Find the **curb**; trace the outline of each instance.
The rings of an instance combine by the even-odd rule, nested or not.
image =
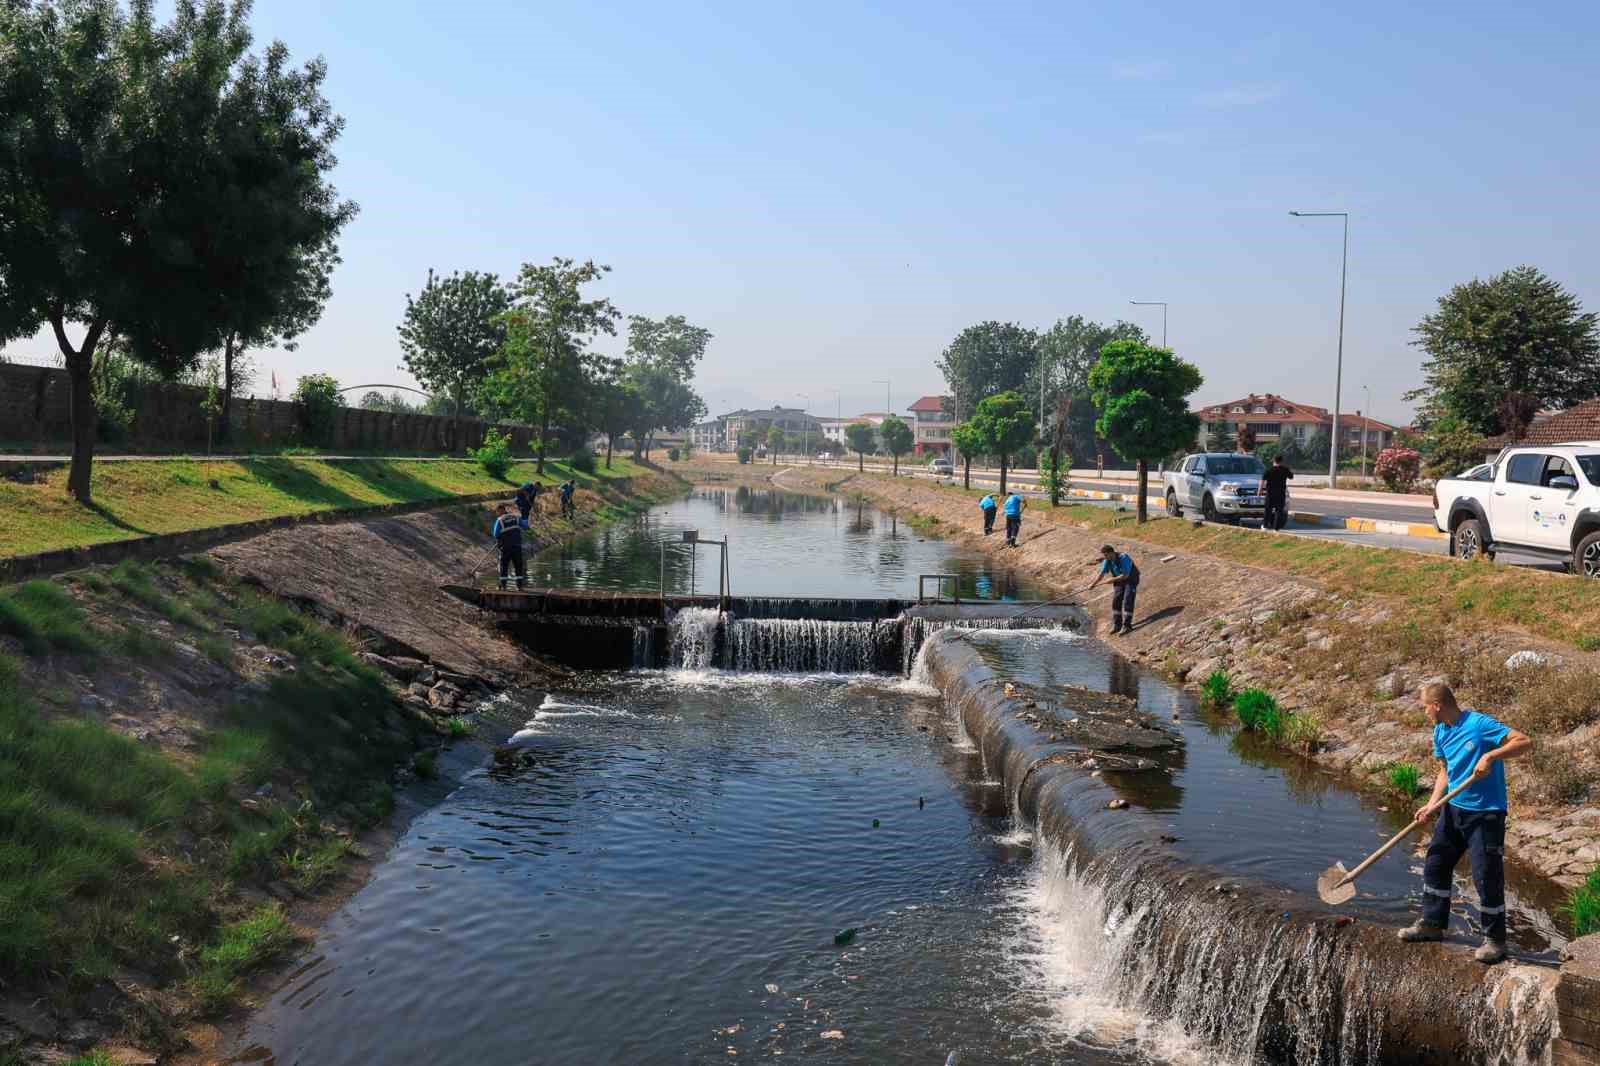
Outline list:
[[[1314,512],[1290,511],[1292,521],[1325,527],[1342,528],[1357,532],[1395,535],[1434,540],[1449,540],[1448,534],[1442,533],[1427,523],[1411,523],[1395,521],[1352,517],[1342,518],[1332,517]]]

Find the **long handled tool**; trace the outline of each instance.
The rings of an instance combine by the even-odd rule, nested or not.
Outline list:
[[[1076,598],[1088,590],[1091,586],[1086,586],[1082,589],[1074,590],[1067,597],[1039,604],[1019,614],[1012,616],[1013,620],[1027,618],[1053,607],[1070,606],[1077,606]]]
[[[1354,880],[1422,824],[1425,819],[1418,817],[1364,860],[1353,870],[1347,872],[1341,862],[1325,870],[1318,878],[1317,887],[1319,896],[1325,903],[1336,905],[1345,903],[1356,895]],[[1445,795],[1436,806],[1441,807],[1473,783],[1474,779],[1470,777]]]

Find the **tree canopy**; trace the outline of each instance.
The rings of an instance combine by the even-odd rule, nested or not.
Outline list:
[[[713,336],[709,330],[690,324],[682,315],[673,315],[659,321],[638,315],[628,317],[629,330],[624,373],[631,387],[628,421],[637,456],[647,449],[656,431],[675,433],[689,429],[706,415],[706,405],[690,384]]]
[[[430,269],[425,286],[415,298],[406,293],[406,309],[398,330],[404,366],[428,391],[449,395],[455,402],[458,422],[469,396],[482,385],[489,372],[489,364],[507,340],[507,326],[504,315],[512,303],[512,295],[495,274],[469,271],[439,277]],[[464,447],[466,442],[458,438],[457,445]]]
[[[1019,392],[1007,391],[985,399],[979,403],[973,416],[967,423],[968,428],[966,439],[977,445],[975,450],[982,454],[995,456],[1000,462],[1000,492],[1006,492],[1009,460],[1014,453],[1032,442],[1036,425],[1033,412],[1025,398]]]
[[[1428,419],[1452,414],[1479,434],[1495,434],[1511,428],[1504,424],[1502,402],[1509,393],[1526,394],[1540,407],[1562,408],[1600,395],[1600,340],[1595,313],[1584,313],[1577,297],[1532,266],[1520,266],[1491,278],[1459,284],[1439,299],[1437,308],[1416,326],[1414,344],[1426,353],[1423,387],[1406,395],[1406,400],[1421,400]]]
[[[876,428],[866,422],[849,424],[845,428],[845,436],[847,447],[858,454],[858,470],[864,470],[864,454],[875,449],[876,445]]]
[[[884,448],[893,458],[893,471],[897,476],[899,456],[911,450],[914,440],[913,432],[905,422],[896,416],[888,415],[877,429]]]
[[[1134,340],[1119,340],[1106,345],[1089,375],[1089,385],[1095,404],[1101,413],[1097,421],[1098,431],[1124,456],[1136,460],[1138,471],[1138,520],[1147,520],[1148,463],[1190,446],[1199,432],[1199,417],[1189,412],[1187,398],[1204,383],[1199,370],[1166,348],[1154,347]]]
[[[987,321],[961,330],[935,362],[964,411],[972,412],[981,400],[1001,392],[1023,389],[1035,373],[1039,359],[1039,336],[1035,331],[1014,323]]]
[[[248,2],[179,0],[171,23],[157,24],[152,3],[136,3],[126,14],[115,0],[0,2],[0,113],[6,116],[0,156],[0,342],[51,327],[69,371],[74,444],[68,491],[88,502],[95,427],[92,364],[97,348],[114,332],[132,357],[168,377],[185,371],[204,352],[222,350],[230,335],[249,338],[296,327],[311,304],[320,307],[318,272],[332,269],[334,238],[357,210],[326,182],[342,122],[321,93],[327,70],[319,59],[295,68],[283,43],[275,42],[260,56],[251,53]],[[72,325],[83,329],[76,344],[68,335]]]

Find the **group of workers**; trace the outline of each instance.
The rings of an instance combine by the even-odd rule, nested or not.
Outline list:
[[[1005,497],[1003,505],[997,502],[994,494],[985,494],[979,502],[984,518],[984,536],[992,535],[997,511],[1003,508],[1006,519],[1005,532],[1006,546],[1016,548],[1026,501],[1015,490]]]
[[[522,484],[517,491],[513,504],[501,504],[491,527],[491,535],[499,549],[499,589],[505,589],[514,570],[517,589],[527,588],[526,563],[521,532],[530,528],[530,515],[537,510],[539,497],[546,489],[537,481]],[[575,480],[569,479],[557,487],[561,518],[572,518],[577,514],[574,498],[576,488]]]

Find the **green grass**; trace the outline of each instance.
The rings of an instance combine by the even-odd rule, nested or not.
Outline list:
[[[1576,637],[1575,644],[1581,650],[1586,651],[1591,651],[1600,650],[1600,636],[1590,635]]]
[[[1308,754],[1315,753],[1322,744],[1323,730],[1321,718],[1312,713],[1295,713],[1287,716],[1284,720],[1281,741],[1285,747]]]
[[[1202,700],[1212,708],[1225,709],[1232,706],[1236,694],[1231,676],[1224,670],[1219,669],[1211,672],[1203,681],[1201,686]]]
[[[233,644],[227,638],[209,634],[205,634],[195,640],[195,646],[204,654],[218,664],[230,668],[234,666],[237,661]]]
[[[260,908],[245,918],[222,927],[215,941],[200,952],[198,970],[191,982],[202,1010],[213,1011],[226,1003],[237,993],[240,977],[274,959],[294,942],[294,934],[279,904],[270,904]]]
[[[1416,796],[1421,787],[1421,771],[1416,765],[1408,762],[1395,762],[1388,765],[1384,772],[1385,780],[1389,788],[1408,798]]]
[[[514,485],[537,477],[547,484],[576,476],[581,487],[590,488],[651,471],[618,455],[611,470],[601,467],[593,475],[574,471],[563,462],[547,460],[543,474],[536,475],[533,461],[518,461],[501,481],[491,477],[470,459],[435,462],[379,458],[332,462],[290,457],[270,457],[245,461],[139,461],[97,464],[92,477],[94,504],[86,508],[65,493],[66,467],[51,469],[29,484],[0,479],[0,555],[19,555],[255,520],[380,504],[416,502],[504,490],[509,497]],[[216,479],[221,489],[210,489],[209,480]]]
[[[1564,911],[1572,925],[1573,937],[1579,937],[1600,932],[1600,865],[1597,865],[1589,874],[1584,882],[1571,890]]]
[[[431,779],[437,776],[436,755],[430,751],[423,751],[414,754],[412,762],[413,768],[419,778]]]
[[[298,888],[306,892],[314,892],[334,877],[341,869],[345,860],[353,851],[353,846],[348,839],[332,834],[315,844],[296,848],[282,857],[280,861],[285,872]]]
[[[65,1061],[64,1066],[117,1066],[117,1061],[107,1053],[95,1050]]]
[[[122,654],[139,662],[150,662],[171,657],[175,650],[171,643],[152,633],[141,625],[133,624],[121,628],[114,638],[115,647]]]
[[[29,655],[42,655],[54,650],[83,654],[93,653],[96,644],[84,613],[70,594],[58,584],[43,579],[30,581],[0,594],[0,632],[17,638]]]
[[[176,601],[158,589],[152,571],[148,565],[125,559],[113,567],[106,575],[112,588],[170,620],[197,629],[204,628],[204,619],[185,604]]]
[[[444,721],[445,733],[452,739],[458,739],[470,735],[474,732],[474,726],[462,716],[451,716]]]
[[[1236,715],[1245,728],[1262,734],[1276,741],[1282,739],[1285,716],[1273,697],[1261,689],[1250,688],[1241,691],[1235,696],[1233,704]]]

